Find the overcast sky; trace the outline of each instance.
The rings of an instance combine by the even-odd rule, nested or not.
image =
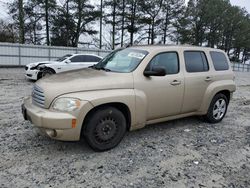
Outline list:
[[[230,0],[230,1],[232,5],[236,5],[241,7],[245,7],[250,14],[250,0]],[[187,2],[190,0],[185,0]]]
[[[11,2],[14,0],[0,0],[0,18],[3,19],[8,19],[6,20],[10,19],[10,17],[7,12],[6,4],[7,2]],[[234,5],[240,6],[241,7],[245,7],[250,14],[250,0],[230,0],[230,2]],[[95,0],[96,3],[99,0]],[[188,0],[185,1],[188,2]]]
[[[240,7],[245,7],[250,14],[250,1],[248,0],[230,0],[230,1],[233,5],[242,6]]]
[[[242,6],[240,7],[245,7],[250,14],[250,0],[230,0],[230,1],[233,5]]]

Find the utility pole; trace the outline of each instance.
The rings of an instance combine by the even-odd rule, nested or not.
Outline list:
[[[121,39],[121,47],[123,47],[124,37],[124,29],[125,15],[125,0],[123,0],[122,3],[122,24]]]
[[[48,0],[45,0],[45,15],[46,29],[46,35],[47,43],[48,47],[50,44],[50,40],[49,27],[49,12],[48,14],[49,10],[49,4]]]
[[[103,0],[101,0],[101,4],[100,11],[101,12],[100,15],[100,40],[99,38],[100,41],[99,48],[102,49],[102,26],[103,12]]]
[[[19,17],[19,43],[24,44],[25,42],[25,38],[24,34],[25,36],[24,27],[24,17],[23,4],[23,0],[18,0]]]
[[[66,41],[67,39],[66,44],[68,47],[69,45],[69,0],[66,0]]]
[[[113,3],[112,19],[112,50],[116,49],[115,48],[115,35],[116,27],[115,29],[116,21],[116,8],[117,4],[116,0],[113,1],[114,5]]]

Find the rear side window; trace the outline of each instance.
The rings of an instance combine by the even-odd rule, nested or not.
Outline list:
[[[228,62],[226,57],[224,53],[218,52],[210,52],[210,53],[213,63],[215,70],[218,71],[228,70],[229,68]]]
[[[186,71],[190,73],[195,72],[204,72],[209,70],[209,68],[206,56],[204,52],[198,51],[185,51],[184,54],[185,61]]]
[[[155,56],[150,62],[147,68],[147,70],[152,70],[152,69],[155,65],[156,67],[159,66],[165,68],[167,74],[177,74],[179,71],[179,63],[178,54],[175,52],[164,52]]]
[[[77,62],[98,62],[102,59],[100,58],[95,56],[89,55],[79,55],[75,56],[70,59],[72,63]]]
[[[85,56],[86,58],[86,62],[98,62],[102,59],[101,58],[94,56],[87,55]]]

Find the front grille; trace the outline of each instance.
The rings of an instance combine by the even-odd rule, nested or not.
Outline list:
[[[33,87],[32,95],[32,99],[33,103],[41,107],[44,107],[45,102],[45,98],[44,94],[43,89],[39,87],[36,85]]]
[[[28,70],[28,66],[25,66],[25,70]]]

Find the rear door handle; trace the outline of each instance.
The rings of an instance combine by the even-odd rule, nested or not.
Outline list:
[[[205,78],[206,83],[207,82],[209,82],[213,79],[209,76]]]
[[[175,80],[171,82],[171,85],[176,86],[176,85],[180,85],[181,83],[181,81]]]

